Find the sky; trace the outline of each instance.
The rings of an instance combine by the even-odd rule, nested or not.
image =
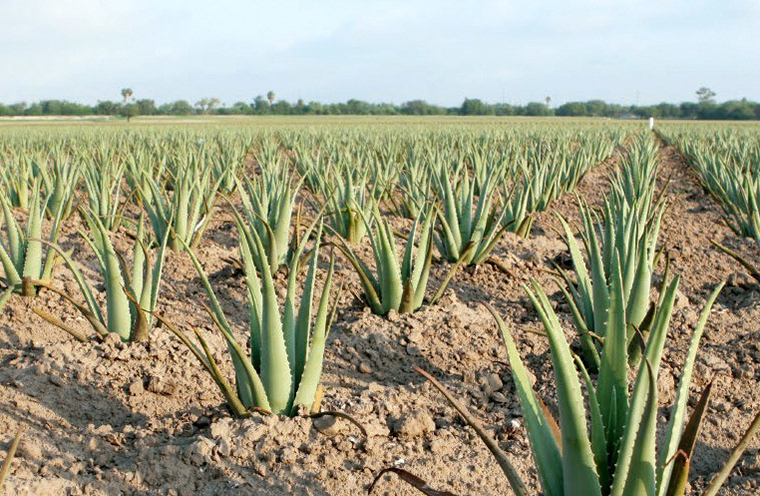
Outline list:
[[[135,99],[149,98],[161,103],[184,98],[192,103],[204,97],[217,97],[228,106],[274,90],[277,99],[334,102],[355,98],[373,102],[400,103],[418,98],[449,107],[459,105],[464,98],[522,104],[551,97],[552,105],[595,98],[623,104],[694,101],[696,88],[707,86],[716,91],[718,101],[745,97],[760,101],[760,0],[481,0],[345,0],[279,1],[231,0],[0,0],[0,103],[61,99],[93,104],[100,100],[119,100],[121,88],[132,87]]]

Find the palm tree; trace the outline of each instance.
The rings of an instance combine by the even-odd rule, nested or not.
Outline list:
[[[275,98],[275,94],[274,91],[270,90],[267,94],[267,98],[270,104],[270,107],[274,102]]]
[[[130,88],[124,88],[121,90],[121,94],[124,100],[124,103],[127,103],[130,98],[131,98],[133,94],[133,90]]]

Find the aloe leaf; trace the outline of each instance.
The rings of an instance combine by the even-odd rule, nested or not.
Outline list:
[[[639,432],[649,392],[650,368],[652,371],[652,375],[656,381],[668,328],[672,313],[679,280],[677,276],[668,286],[663,297],[663,302],[656,316],[646,349],[646,367],[640,367],[629,405],[626,427],[620,446],[611,494],[613,496],[622,496],[627,482]]]
[[[23,434],[25,429],[24,427],[20,427],[17,432],[9,448],[5,459],[0,467],[0,493],[7,478],[10,473],[11,465],[15,456]]]
[[[584,354],[584,358],[595,370],[599,370],[601,363],[601,358],[598,350],[584,319],[579,310],[574,297],[570,294],[566,288],[560,285],[560,289],[563,293],[571,311],[571,316],[574,324],[578,332],[581,345]],[[566,274],[560,270],[560,272],[567,283],[568,280]]]
[[[721,283],[713,292],[707,300],[699,318],[697,325],[691,339],[686,358],[681,370],[681,377],[676,395],[676,399],[673,406],[663,442],[663,446],[658,459],[658,472],[657,476],[658,484],[658,494],[662,496],[669,485],[673,466],[665,463],[674,457],[677,451],[687,407],[688,394],[700,341],[713,306],[725,283]]]
[[[711,243],[716,247],[734,259],[744,267],[749,272],[752,277],[758,281],[760,281],[760,270],[745,257],[733,250],[721,244],[711,240]]]
[[[199,349],[187,336],[174,325],[160,315],[155,314],[156,319],[162,323],[173,334],[182,341],[185,345],[198,360],[206,371],[210,374],[219,387],[221,391],[234,413],[240,417],[246,415],[247,411],[238,397],[234,392],[214,362],[212,366],[213,358],[203,337],[198,331],[193,330],[203,349]]]
[[[511,372],[516,388],[532,449],[533,455],[542,485],[547,496],[562,496],[564,492],[564,478],[562,462],[561,447],[557,444],[550,424],[531,385],[527,372],[512,337],[505,322],[489,304],[485,306],[495,319],[502,335],[506,346]]]
[[[380,275],[381,291],[384,314],[391,310],[398,310],[400,306],[403,290],[401,275],[398,264],[393,235],[386,221],[382,223],[378,223],[377,230],[379,245],[379,260],[378,269],[382,268]]]
[[[419,308],[423,303],[429,279],[433,255],[433,215],[431,214],[423,225],[423,233],[415,260],[415,264],[411,279],[413,281],[415,293],[413,305],[415,309]],[[424,253],[424,258],[421,264],[419,259],[420,253]]]
[[[2,263],[4,271],[5,280],[8,285],[12,287],[19,286],[22,282],[22,278],[18,272],[13,262],[3,246],[0,242],[0,263]]]
[[[620,267],[620,263],[613,263],[613,272],[611,276],[610,305],[606,325],[604,346],[602,350],[597,390],[599,404],[606,429],[607,451],[614,462],[619,442],[623,434],[627,420],[628,402],[628,372],[626,322]]]
[[[251,361],[247,359],[243,350],[234,339],[231,328],[225,314],[197,257],[192,250],[185,244],[184,247],[198,273],[211,305],[210,315],[225,338],[232,358],[238,385],[238,391],[244,404],[251,404],[267,410],[271,410],[266,390],[259,375],[254,368]],[[180,243],[184,243],[180,238]]]
[[[261,262],[262,297],[261,358],[261,378],[273,413],[284,413],[289,405],[293,378],[291,374],[291,369],[276,292],[271,274],[264,263],[266,257],[264,248],[258,235],[253,231],[256,252]]]
[[[0,193],[0,204],[2,202],[3,216],[6,227],[8,250],[7,256],[12,262],[7,265],[14,267],[13,271],[19,273],[19,283],[21,278],[21,273],[23,270],[23,251],[24,241],[21,229],[11,211],[10,206],[4,195]],[[6,268],[6,275],[8,273]]]
[[[581,358],[575,357],[576,367],[580,370],[587,391],[591,425],[590,438],[598,475],[603,494],[608,494],[611,483],[611,468],[608,449],[605,424],[597,395],[589,374]]]
[[[32,203],[27,221],[26,244],[24,254],[24,263],[22,273],[22,278],[40,279],[42,270],[42,216],[40,210],[39,202],[36,198]]]
[[[645,359],[643,367],[649,379],[647,382],[648,388],[645,405],[641,417],[632,454],[627,468],[624,488],[622,495],[627,496],[633,496],[654,495],[656,488],[655,472],[656,444],[657,412],[658,404],[656,379],[651,364]],[[620,473],[616,472],[616,481]]]
[[[381,299],[381,294],[379,286],[374,276],[364,262],[355,255],[353,251],[343,239],[339,237],[338,242],[335,246],[344,254],[346,258],[354,267],[360,279],[365,297],[373,313],[383,316],[383,307]]]
[[[760,413],[758,413],[737,445],[722,468],[715,475],[706,489],[702,496],[716,496],[732,470],[752,441],[755,436],[760,430]]]
[[[560,426],[563,434],[562,459],[562,466],[564,478],[564,494],[602,495],[590,442],[587,433],[586,413],[579,379],[569,347],[557,318],[546,295],[537,283],[533,281],[534,293],[528,290],[528,295],[539,314],[546,330],[552,352],[552,356],[560,415]]]
[[[132,332],[132,319],[129,300],[124,290],[126,286],[118,256],[110,240],[108,232],[102,222],[96,216],[91,216],[97,235],[100,240],[101,256],[104,261],[104,272],[106,291],[107,313],[107,325],[109,332],[117,333],[124,341],[129,340]]]
[[[314,291],[315,279],[319,256],[319,248],[321,241],[322,229],[322,225],[320,224],[314,243],[314,247],[307,277],[304,285],[297,318],[295,325],[294,374],[294,385],[300,384],[307,358],[309,341],[311,335],[312,297]],[[297,260],[302,249],[299,249],[296,254],[291,265],[291,272],[296,273]]]
[[[714,381],[713,379],[703,391],[697,404],[688,421],[679,441],[678,450],[671,461],[665,461],[670,465],[672,472],[668,473],[670,481],[666,482],[658,477],[658,483],[659,487],[667,487],[666,496],[684,496],[692,457],[700,430],[707,411]],[[658,463],[658,473],[663,468]]]
[[[99,333],[103,334],[102,330],[106,330],[106,322],[99,307],[90,287],[76,264],[69,255],[56,245],[50,244],[48,246],[57,252],[66,265],[71,271],[81,291],[86,303],[88,312],[93,315],[99,324],[96,328]],[[74,303],[77,303],[67,295],[68,299]]]
[[[315,398],[322,372],[326,340],[332,320],[328,316],[330,291],[334,269],[334,257],[331,257],[330,265],[323,288],[315,320],[308,354],[293,403],[294,408],[301,405],[310,410]],[[335,302],[336,306],[339,298]]]

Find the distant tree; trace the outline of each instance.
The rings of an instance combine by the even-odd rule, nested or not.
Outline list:
[[[120,104],[116,102],[110,101],[98,101],[98,103],[94,109],[95,113],[99,115],[117,115],[120,111]]]
[[[346,109],[345,113],[353,115],[367,115],[371,113],[370,103],[369,105],[367,102],[355,99],[351,99],[346,102]]]
[[[728,101],[721,104],[718,108],[714,118],[732,120],[749,120],[755,118],[755,112],[754,105],[746,99]]]
[[[692,102],[684,102],[679,105],[679,118],[684,119],[693,119],[697,117],[698,105]]]
[[[199,109],[200,112],[204,114],[208,114],[219,106],[220,102],[219,98],[204,98],[197,102],[196,101],[195,107]]]
[[[124,88],[121,90],[121,94],[125,104],[126,103],[127,103],[133,95],[134,94],[132,89],[130,88]]]
[[[266,99],[262,95],[257,95],[252,105],[255,114],[261,115],[269,113],[269,109],[270,105]]]
[[[139,115],[139,106],[135,103],[132,103],[121,106],[121,114],[126,118],[128,123],[130,122],[131,118]]]
[[[681,116],[680,107],[674,104],[664,102],[659,104],[655,108],[657,109],[657,113],[656,117],[663,118],[677,118]]]
[[[590,100],[585,103],[587,111],[587,115],[592,116],[605,116],[607,108],[607,103],[602,100]]]
[[[493,106],[494,114],[498,116],[509,116],[516,115],[517,110],[514,106],[506,103],[498,103]]]
[[[227,109],[227,113],[235,115],[243,115],[252,113],[252,109],[247,103],[243,102],[237,102]]]
[[[32,104],[24,111],[25,116],[26,115],[31,116],[39,116],[43,115],[42,109],[43,110],[41,103],[36,102]]]
[[[157,111],[154,100],[150,99],[142,99],[135,102],[138,109],[138,114],[143,116],[148,115],[156,115]]]
[[[696,94],[700,103],[714,103],[715,99],[716,93],[707,87],[700,87],[696,92]]]
[[[158,110],[158,113],[162,115],[188,115],[192,114],[194,110],[192,106],[185,100],[177,100],[177,101],[170,103],[163,104]]]
[[[93,110],[90,106],[84,105],[63,100],[45,100],[40,102],[42,115],[55,115],[74,116],[72,115],[81,116],[91,114]]]
[[[544,103],[536,102],[531,102],[526,105],[524,113],[527,116],[547,116],[552,115],[551,109],[547,107]]]
[[[325,105],[320,102],[312,101],[307,105],[308,109],[308,113],[316,115],[324,115],[326,112]]]
[[[287,100],[281,100],[271,106],[271,113],[278,115],[289,115],[293,113],[293,107]]]
[[[546,96],[545,99],[545,103],[547,108],[550,108],[552,99],[551,98],[550,96]]]
[[[267,94],[266,96],[268,101],[269,101],[270,106],[274,104],[275,99],[275,95],[274,91],[270,90]]]
[[[459,112],[463,115],[488,115],[493,113],[493,109],[479,99],[472,99],[466,98],[462,104]]]
[[[26,102],[21,102],[9,105],[9,106],[11,110],[12,114],[17,116],[21,115],[25,115],[24,114],[27,108],[27,106]]]
[[[402,104],[401,109],[401,113],[408,115],[426,115],[428,110],[429,104],[423,100],[413,100]]]
[[[556,115],[561,116],[588,116],[589,114],[586,104],[583,102],[568,102],[561,105],[556,109]]]

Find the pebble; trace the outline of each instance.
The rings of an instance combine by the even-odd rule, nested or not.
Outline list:
[[[493,373],[490,373],[485,376],[485,380],[487,388],[488,388],[488,392],[495,392],[501,390],[503,387],[503,382],[498,375]]]
[[[130,395],[134,396],[138,395],[144,391],[143,380],[139,379],[130,384],[128,389]]]
[[[493,401],[497,403],[504,404],[508,403],[508,400],[506,396],[502,393],[498,391],[494,391],[496,392],[491,393],[490,397]]]
[[[313,425],[317,431],[329,437],[337,435],[342,429],[340,424],[335,416],[331,415],[327,415],[319,417],[313,419]]]

